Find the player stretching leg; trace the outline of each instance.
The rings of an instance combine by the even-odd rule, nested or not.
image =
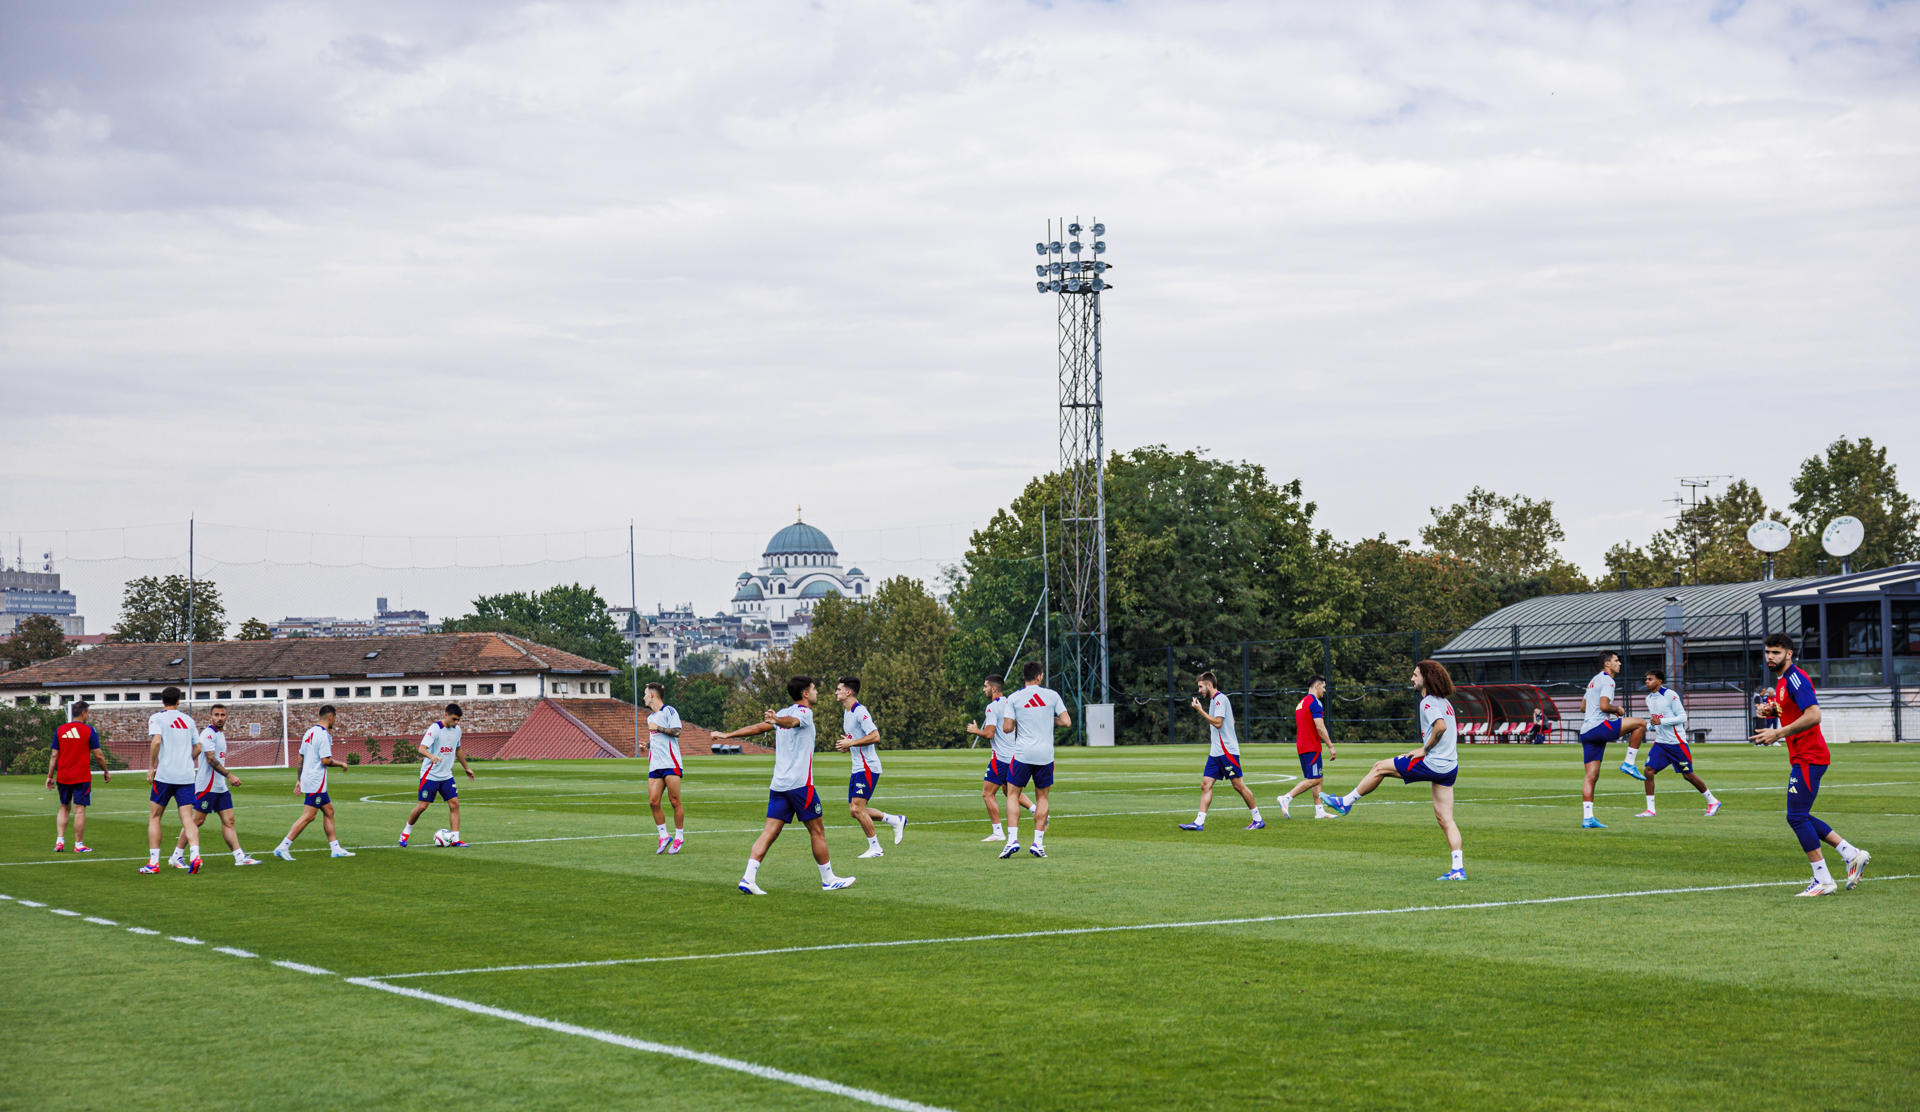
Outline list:
[[[1007,778],[1012,758],[1013,734],[999,728],[1005,716],[1006,701],[1003,691],[1003,676],[993,673],[983,680],[983,690],[987,703],[984,716],[985,726],[970,721],[966,731],[971,735],[987,739],[991,744],[989,765],[983,777],[982,797],[991,823],[991,832],[982,842],[1004,842],[1005,834],[1000,807],[995,796],[1012,792],[1013,801],[1008,806],[1033,810],[1035,805],[1031,799],[1018,789],[1009,789]]]
[[[1645,676],[1650,729],[1653,736],[1653,746],[1645,770],[1645,810],[1635,817],[1652,817],[1656,816],[1655,793],[1655,775],[1672,766],[1705,797],[1707,804],[1706,817],[1713,817],[1722,805],[1694,771],[1691,753],[1682,731],[1686,722],[1686,714],[1678,694],[1665,687],[1666,677],[1662,670],[1649,669]]]
[[[1303,779],[1288,793],[1277,798],[1284,818],[1290,818],[1291,799],[1301,794],[1312,792],[1315,802],[1315,819],[1330,818],[1322,798],[1321,789],[1323,781],[1322,747],[1325,751],[1325,761],[1330,762],[1337,757],[1324,720],[1324,700],[1327,680],[1316,675],[1310,682],[1307,693],[1296,707],[1296,748]]]
[[[429,727],[415,748],[422,758],[421,779],[417,789],[418,800],[403,827],[398,843],[399,847],[407,847],[413,826],[437,797],[446,801],[450,817],[450,846],[464,848],[468,846],[460,837],[460,807],[453,767],[456,760],[471,782],[475,776],[460,748],[462,709],[458,704],[448,703],[444,709],[442,718]]]
[[[792,704],[779,711],[766,709],[761,723],[714,735],[716,739],[727,740],[773,731],[775,735],[775,760],[765,826],[752,848],[744,874],[737,886],[740,892],[752,895],[767,895],[757,884],[757,873],[768,851],[788,822],[798,817],[809,833],[812,852],[820,872],[822,888],[829,891],[851,887],[858,878],[837,876],[832,869],[822,815],[821,802],[813,784],[812,761],[816,731],[812,709],[818,700],[818,688],[809,676],[793,676],[786,685]]]
[[[1212,798],[1215,779],[1225,777],[1251,809],[1251,821],[1245,829],[1263,829],[1265,825],[1255,798],[1245,783],[1230,699],[1219,691],[1215,674],[1208,670],[1197,678],[1199,697],[1190,701],[1190,705],[1208,723],[1210,742],[1209,756],[1203,771],[1200,807],[1194,821],[1179,825],[1182,830],[1203,831]]]
[[[1624,736],[1628,739],[1629,753],[1620,766],[1621,771],[1638,779],[1645,778],[1634,765],[1634,757],[1644,738],[1646,723],[1639,718],[1623,717],[1621,709],[1611,701],[1616,689],[1614,678],[1622,668],[1618,652],[1608,651],[1601,654],[1601,669],[1589,683],[1583,699],[1584,713],[1581,737],[1585,770],[1583,788],[1583,829],[1605,829],[1594,816],[1594,792],[1601,763],[1605,760],[1607,744]]]
[[[1822,715],[1810,676],[1794,664],[1794,645],[1789,636],[1777,633],[1765,639],[1765,660],[1776,677],[1773,695],[1761,708],[1762,717],[1777,717],[1781,725],[1756,732],[1750,739],[1754,744],[1767,745],[1786,740],[1791,766],[1787,792],[1787,821],[1796,834],[1811,866],[1813,880],[1798,896],[1817,897],[1837,891],[1820,848],[1823,842],[1838,849],[1846,865],[1846,886],[1850,891],[1860,883],[1871,854],[1851,844],[1810,812],[1831,757],[1819,725]]]
[[[347,767],[344,763],[333,758],[331,729],[336,717],[335,708],[329,704],[320,708],[317,723],[306,732],[298,750],[302,763],[297,785],[303,796],[304,808],[286,836],[273,852],[274,857],[290,862],[294,860],[291,850],[294,841],[318,814],[323,817],[323,829],[329,843],[331,858],[357,856],[342,846],[337,838],[334,810],[327,788],[327,769]]]
[[[869,809],[868,805],[882,770],[877,751],[879,733],[870,713],[857,699],[861,681],[857,677],[847,676],[838,680],[835,697],[843,707],[843,736],[835,745],[836,750],[851,753],[852,768],[848,792],[848,810],[867,836],[868,848],[858,857],[874,859],[885,855],[876,834],[875,818],[892,826],[894,844],[900,843],[904,836],[905,816]]]
[[[178,709],[181,692],[171,685],[162,692],[162,710],[150,716],[148,727],[150,741],[149,764],[150,811],[148,820],[149,862],[139,872],[150,874],[159,872],[162,820],[168,806],[176,806],[192,854],[186,868],[196,874],[202,865],[199,849],[198,830],[189,817],[193,804],[195,766],[199,753],[195,725],[191,717]]]
[[[228,715],[227,707],[216,702],[209,710],[209,724],[200,729],[193,807],[190,817],[195,831],[201,831],[209,814],[220,816],[221,832],[237,866],[259,865],[259,861],[247,855],[240,845],[234,824],[232,796],[227,787],[242,785],[241,777],[229,771],[225,764],[227,745],[224,729]],[[187,867],[180,857],[188,842],[184,827],[168,864],[178,867]]]
[[[97,762],[106,782],[110,783],[110,770],[96,730],[87,723],[90,704],[82,699],[71,707],[72,720],[57,728],[53,741],[46,786],[48,791],[58,788],[59,802],[56,817],[56,841],[53,852],[58,853],[65,849],[65,837],[69,814],[74,819],[75,854],[93,852],[85,843],[86,809],[90,804],[93,764]]]
[[[649,802],[652,815],[656,823],[658,842],[655,853],[678,854],[685,844],[685,825],[681,794],[683,766],[679,740],[683,725],[676,709],[665,703],[663,684],[651,682],[644,687],[644,699],[650,713],[647,718],[649,734]],[[670,802],[673,818],[673,828],[670,835],[662,805],[663,792]]]
[[[1451,868],[1438,880],[1465,880],[1461,835],[1453,816],[1454,786],[1457,774],[1457,736],[1455,711],[1449,700],[1455,686],[1445,666],[1431,659],[1417,662],[1411,684],[1420,692],[1419,719],[1423,740],[1418,748],[1393,759],[1377,762],[1353,792],[1345,796],[1324,796],[1328,806],[1344,815],[1387,777],[1399,778],[1408,783],[1431,782],[1434,814],[1446,838],[1451,855]]]
[[[1030,661],[1023,666],[1023,687],[1007,699],[999,729],[1014,736],[1014,752],[1008,775],[1009,791],[1017,792],[1031,782],[1036,789],[1035,834],[1029,853],[1034,857],[1045,858],[1044,836],[1049,824],[1049,797],[1054,778],[1054,728],[1072,725],[1060,694],[1042,685],[1045,675],[1042,664]],[[1008,816],[1005,845],[999,856],[1003,860],[1019,852],[1017,810]]]

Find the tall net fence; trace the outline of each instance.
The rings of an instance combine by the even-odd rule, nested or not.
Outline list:
[[[286,699],[222,700],[183,700],[177,710],[192,720],[196,730],[211,724],[215,703],[226,707],[227,768],[286,768],[297,752],[297,739],[289,739],[290,723]],[[94,704],[89,711],[89,721],[103,736],[103,747],[133,770],[148,771],[150,763],[150,717],[165,710],[158,702]]]

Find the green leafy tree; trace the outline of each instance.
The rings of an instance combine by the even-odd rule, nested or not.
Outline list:
[[[110,636],[113,641],[147,643],[184,641],[188,639],[189,579],[182,575],[144,576],[125,583],[119,621]],[[224,640],[226,625],[225,610],[217,587],[211,581],[199,580],[192,584],[192,640],[206,642]]]
[[[1790,505],[1795,541],[1782,556],[1789,574],[1814,575],[1825,560],[1831,573],[1839,570],[1823,551],[1819,537],[1827,522],[1838,515],[1850,515],[1861,520],[1866,535],[1861,546],[1849,559],[1857,572],[1920,559],[1920,508],[1899,486],[1895,466],[1887,460],[1887,451],[1865,436],[1856,442],[1843,437],[1830,444],[1824,453],[1805,459],[1792,485],[1794,499]]]
[[[9,668],[19,668],[66,656],[71,650],[59,623],[52,617],[45,615],[34,615],[19,622],[10,637],[0,643],[0,660],[4,660]]]
[[[446,620],[442,627],[445,632],[499,632],[518,636],[615,667],[624,667],[630,650],[598,589],[577,584],[556,586],[537,593],[515,592],[481,597],[474,600],[472,614]]]
[[[36,748],[49,752],[55,730],[65,721],[65,713],[61,708],[35,705],[21,706],[0,705],[0,769],[9,769],[22,753]],[[40,775],[45,776],[44,763],[40,768]]]
[[[1671,585],[1677,573],[1683,583],[1738,583],[1759,578],[1763,558],[1746,542],[1746,530],[1756,520],[1773,516],[1759,490],[1745,480],[1735,480],[1722,492],[1682,511],[1675,525],[1654,534],[1643,547],[1621,542],[1607,551],[1607,573],[1602,588],[1639,588]]]
[[[242,623],[237,634],[237,639],[243,641],[262,641],[271,639],[272,633],[268,624],[256,617],[252,617]]]
[[[1433,522],[1421,530],[1421,540],[1436,552],[1461,559],[1481,570],[1505,605],[1542,595],[1586,591],[1593,587],[1586,577],[1560,554],[1559,546],[1566,538],[1549,501],[1502,495],[1475,486],[1462,501],[1451,506],[1431,508]]]
[[[720,671],[720,660],[718,652],[710,650],[687,654],[678,661],[675,667],[677,672],[688,675],[714,673]]]
[[[897,577],[883,581],[867,604],[847,603],[847,609],[867,611],[863,623],[874,631],[870,653],[847,672],[862,678],[861,698],[879,718],[883,737],[891,747],[933,747],[958,743],[966,737],[960,727],[958,690],[950,677],[945,660],[956,628],[952,615],[917,578]]]
[[[753,664],[746,679],[738,684],[728,698],[725,714],[725,728],[734,729],[761,721],[764,710],[781,708],[789,703],[786,688],[788,677],[800,673],[788,651],[775,649],[763,653]],[[816,748],[823,744],[829,747],[833,739],[816,736]]]

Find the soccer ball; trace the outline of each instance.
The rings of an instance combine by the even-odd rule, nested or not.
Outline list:
[[[439,847],[448,847],[453,841],[453,836],[450,830],[444,829],[435,830],[433,837],[434,844]]]

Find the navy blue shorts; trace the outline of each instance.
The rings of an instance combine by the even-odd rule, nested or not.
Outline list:
[[[822,818],[822,809],[819,797],[811,786],[784,791],[770,790],[766,818],[784,822],[800,821],[805,822]]]
[[[1037,789],[1046,789],[1052,786],[1054,779],[1054,762],[1049,762],[1043,765],[1033,765],[1025,764],[1016,759],[1009,765],[1008,782],[1012,787],[1021,788],[1028,786],[1029,782]]]
[[[172,784],[156,781],[150,793],[150,802],[164,806],[177,803],[181,806],[191,808],[194,802],[194,790],[192,784]]]
[[[984,783],[1002,786],[1007,785],[1010,768],[1009,762],[1003,762],[995,755],[991,757],[983,778]]]
[[[1583,744],[1583,762],[1601,761],[1605,759],[1605,747],[1607,743],[1618,740],[1621,735],[1621,719],[1609,719],[1579,735]]]
[[[662,779],[670,777],[679,777],[683,775],[680,770],[669,768],[663,769],[649,769],[649,779]]]
[[[1410,783],[1427,782],[1451,787],[1455,782],[1457,774],[1457,767],[1443,772],[1435,772],[1426,766],[1424,758],[1417,760],[1404,756],[1394,758],[1394,769],[1404,781]]]
[[[1791,764],[1787,800],[1787,812],[1790,822],[1796,816],[1809,814],[1816,799],[1820,784],[1828,765],[1803,763]]]
[[[231,793],[226,791],[216,793],[209,791],[196,797],[194,804],[194,809],[204,814],[209,814],[232,810],[233,804]]]
[[[1311,752],[1303,752],[1297,754],[1302,772],[1303,779],[1318,779],[1323,778],[1322,753],[1318,750]]]
[[[316,793],[306,793],[303,797],[303,802],[306,807],[320,808],[331,803],[330,794],[324,790]]]
[[[458,797],[456,778],[450,777],[442,780],[423,779],[418,789],[418,799],[422,802],[431,802],[437,798],[451,801]]]
[[[84,807],[90,806],[91,782],[79,784],[57,784],[60,804]]]
[[[848,802],[857,798],[870,799],[877,785],[878,775],[870,772],[856,772],[851,774],[848,789]]]
[[[1230,754],[1219,756],[1208,756],[1202,778],[1211,779],[1240,779],[1243,775],[1238,758]]]
[[[1692,773],[1692,759],[1689,746],[1684,742],[1677,744],[1655,743],[1645,766],[1645,774],[1650,776],[1671,767],[1683,773]]]

